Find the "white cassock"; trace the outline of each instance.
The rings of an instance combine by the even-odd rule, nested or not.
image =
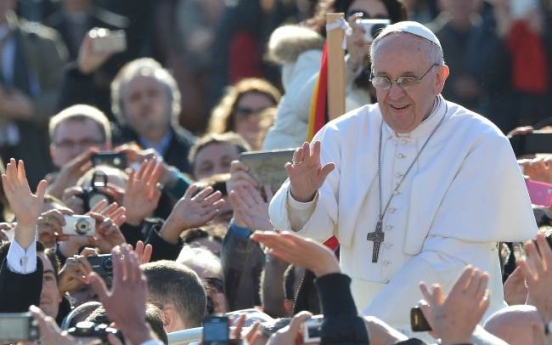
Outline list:
[[[391,202],[383,220],[384,239],[377,263],[372,263],[373,242],[367,241],[367,234],[375,230],[380,208],[377,158],[382,117],[378,104],[364,106],[328,123],[313,139],[321,141],[321,163],[335,162],[337,168],[330,173],[313,202],[299,203],[291,198],[287,180],[274,197],[269,208],[270,219],[276,228],[297,230],[302,235],[322,241],[334,235],[339,239],[342,271],[352,277],[352,288],[357,306],[365,315],[374,315],[406,333],[410,328],[409,311],[422,297],[418,287],[419,282],[440,283],[447,292],[468,263],[490,273],[491,304],[488,314],[504,306],[502,282],[496,241],[520,241],[534,238],[537,229],[525,183],[508,140],[489,120],[440,97],[429,117],[409,134],[397,134],[384,123],[382,130],[382,201],[384,205],[432,131],[444,116],[443,121],[422,152]]]

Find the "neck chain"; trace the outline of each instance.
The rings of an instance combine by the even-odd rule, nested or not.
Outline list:
[[[380,211],[377,225],[381,230],[383,219],[392,200],[397,193],[398,190],[404,181],[418,159],[424,149],[427,145],[430,140],[442,123],[448,111],[448,105],[445,101],[445,112],[443,116],[439,122],[435,127],[426,140],[408,168],[400,180],[391,194],[384,207],[383,208],[382,191],[382,176],[381,169],[382,143],[383,121],[382,122],[380,128],[379,148],[378,155],[378,167],[379,189],[379,199]]]

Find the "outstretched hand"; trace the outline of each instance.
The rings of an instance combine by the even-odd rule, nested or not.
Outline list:
[[[37,221],[42,211],[47,183],[44,179],[40,181],[34,194],[32,192],[27,181],[24,163],[20,160],[18,164],[12,157],[7,165],[5,174],[2,174],[2,181],[6,196],[13,212],[17,219],[17,225],[15,229],[15,237],[17,241],[23,248],[27,248],[34,240]]]
[[[471,343],[471,336],[476,326],[480,321],[488,307],[490,302],[489,295],[489,291],[487,290],[488,274],[470,266],[468,266],[463,272],[452,288],[448,296],[445,295],[440,284],[434,284],[431,292],[423,281],[420,284],[420,288],[425,300],[421,305],[422,312],[423,312],[435,334],[442,340],[441,344],[454,344]]]
[[[255,231],[250,238],[270,248],[269,253],[291,264],[311,270],[317,277],[332,273],[340,272],[339,263],[334,253],[324,245],[291,232]]]
[[[294,199],[300,202],[307,202],[313,200],[319,188],[321,187],[329,173],[335,169],[335,163],[328,163],[322,166],[320,162],[320,141],[314,141],[312,147],[306,142],[299,148],[295,152],[293,156],[293,162],[288,162],[285,166],[290,182],[291,190],[291,194]]]

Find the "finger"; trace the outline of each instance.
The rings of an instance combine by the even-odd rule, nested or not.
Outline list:
[[[102,213],[102,209],[103,211],[106,208],[108,201],[104,199],[103,199],[94,206],[90,211],[90,213]],[[110,206],[108,208],[112,206],[110,204]]]
[[[479,283],[475,292],[474,296],[475,300],[479,301],[484,297],[487,290],[488,283],[489,279],[489,275],[485,272],[480,272]]]
[[[260,326],[260,322],[256,321],[250,328],[246,334],[245,337],[247,344],[251,344],[249,345],[255,344],[260,335],[257,332]]]
[[[482,272],[475,268],[473,270],[473,275],[472,273],[471,278],[467,284],[464,289],[464,292],[470,296],[474,296],[476,293],[479,287],[482,276]]]
[[[147,244],[144,249],[144,251],[141,257],[141,263],[146,263],[150,262],[152,254],[153,248],[154,247],[150,244]]]
[[[192,198],[197,191],[199,187],[195,184],[192,184],[186,191],[182,199],[186,199],[187,200],[192,199]]]
[[[121,251],[121,247],[117,246],[112,249],[111,254],[112,252],[113,274],[113,286],[117,286],[114,284],[121,284],[124,278],[124,273],[123,262]]]
[[[426,284],[422,281],[419,285],[419,288],[425,301],[426,301],[430,304],[433,304],[433,297]]]
[[[298,313],[292,318],[292,319],[289,325],[289,332],[292,336],[292,339],[295,339],[296,335],[299,334],[300,331],[304,322],[312,317],[311,313],[307,311],[302,311]]]
[[[103,279],[98,274],[94,272],[90,272],[90,273],[87,278],[88,283],[89,283],[92,288],[96,293],[103,304],[108,305],[109,295],[107,288]],[[115,273],[114,276],[115,278]]]
[[[35,194],[38,199],[42,202],[44,199],[44,195],[45,195],[48,184],[46,180],[41,180],[37,186]]]
[[[443,291],[440,285],[438,284],[433,284],[432,287],[434,299],[434,303],[437,304],[443,304],[445,300],[445,296]]]
[[[208,196],[203,200],[203,206],[208,206],[213,204],[222,198],[222,194],[220,191],[216,191]]]
[[[203,201],[207,196],[211,195],[214,191],[214,189],[210,186],[208,186],[195,195],[192,199],[192,200],[197,201]]]
[[[541,233],[539,233],[536,238],[537,246],[538,249],[541,255],[541,260],[542,266],[544,271],[546,271],[550,268],[547,267],[552,263],[552,251],[545,235]]]
[[[234,173],[239,171],[241,170],[247,172],[249,171],[249,166],[241,161],[237,160],[233,160],[231,163],[230,168],[230,173]]]
[[[241,339],[241,334],[244,323],[245,325],[246,315],[244,314],[240,314],[234,328],[233,333],[233,338],[236,339]]]

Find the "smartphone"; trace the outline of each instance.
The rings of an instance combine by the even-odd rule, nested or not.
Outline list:
[[[105,29],[98,29],[91,35],[92,41],[92,48],[95,53],[116,53],[125,51],[127,47],[126,35],[123,30],[119,30],[113,31]]]
[[[548,132],[544,132],[534,131],[535,132],[524,135],[517,135],[510,138],[510,143],[513,149],[516,156],[531,154],[542,153],[552,153],[552,133]]]
[[[415,307],[413,308],[412,308],[410,313],[411,325],[412,331],[417,332],[424,332],[431,331],[432,329],[424,315],[420,307]]]
[[[229,320],[227,316],[208,316],[203,319],[203,336],[202,345],[227,345],[229,342]]]
[[[240,155],[239,160],[246,164],[249,168],[249,174],[255,178],[261,187],[265,185],[270,185],[273,191],[277,191],[287,178],[287,172],[284,167],[286,163],[292,161],[295,149],[287,149],[285,150],[263,151],[249,152],[245,152]]]
[[[0,341],[4,343],[22,341],[35,340],[39,338],[38,322],[36,322],[30,313],[26,312],[27,313],[0,313]]]
[[[105,152],[99,152],[91,155],[91,161],[93,166],[104,165],[112,166],[124,170],[127,166],[127,161],[125,153],[121,152],[103,151]]]
[[[528,189],[531,202],[534,205],[546,208],[552,207],[552,184],[547,183],[543,182],[530,180],[526,180],[526,184]]]

